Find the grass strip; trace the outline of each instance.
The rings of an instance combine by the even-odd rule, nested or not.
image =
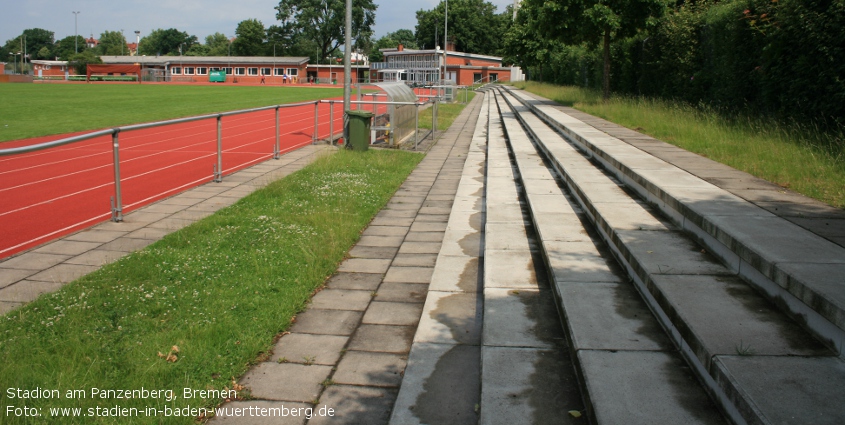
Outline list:
[[[786,124],[764,119],[742,118],[729,119],[717,112],[677,102],[655,99],[616,96],[607,101],[602,101],[600,93],[576,87],[527,82],[514,85],[560,103],[646,134],[784,187],[839,208],[845,207],[845,132],[833,133],[823,132],[814,127],[798,123]]]
[[[199,411],[186,411],[187,417],[163,417],[164,409],[202,408],[217,405],[222,398],[200,394],[186,398],[183,390],[233,390],[233,379],[242,375],[251,365],[267,356],[276,336],[287,329],[293,316],[304,308],[311,294],[332,274],[373,216],[383,207],[423,156],[403,151],[371,150],[363,153],[343,151],[321,158],[307,167],[252,194],[209,217],[169,235],[141,251],[132,254],[0,318],[0,368],[2,423],[193,423]],[[50,412],[50,408],[80,408],[82,416],[115,407],[138,410],[134,416],[61,418]],[[143,390],[172,390],[173,399],[148,396],[130,399],[98,398],[102,390]],[[8,413],[9,406],[24,407],[38,409],[41,418],[27,418]],[[58,397],[21,398],[21,392],[37,390],[58,391]],[[143,417],[148,407],[160,410],[157,417]]]
[[[329,88],[259,86],[135,84],[0,84],[0,142],[35,137],[104,128],[266,106],[300,102],[342,96],[343,89]]]
[[[444,131],[448,129],[463,110],[469,102],[473,100],[476,94],[474,91],[467,94],[468,101],[463,103],[465,99],[463,91],[459,96],[456,90],[455,98],[455,102],[447,103],[440,103],[438,106],[438,115],[437,126],[439,131]],[[433,107],[429,107],[424,110],[420,111],[419,118],[419,128],[424,129],[432,129],[432,119]]]

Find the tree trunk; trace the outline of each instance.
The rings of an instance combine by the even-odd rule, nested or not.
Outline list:
[[[603,99],[608,100],[610,96],[610,73],[611,69],[610,62],[610,29],[606,29],[603,39],[603,58],[604,62],[603,73]]]

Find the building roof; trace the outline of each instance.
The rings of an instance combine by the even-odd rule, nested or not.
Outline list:
[[[387,49],[380,49],[384,56],[405,55],[435,54],[442,55],[444,51],[441,49],[429,49],[425,50],[411,49],[407,49],[399,50],[395,48],[391,48]],[[459,57],[471,59],[478,59],[502,62],[502,57],[476,54],[460,52],[448,50],[446,52],[448,56]]]
[[[151,66],[159,66],[180,64],[187,65],[198,65],[196,64],[208,65],[212,64],[219,65],[227,65],[231,64],[240,65],[291,65],[300,66],[308,63],[309,57],[271,57],[249,56],[101,56],[101,60],[106,64],[132,64],[136,63]]]
[[[46,60],[31,60],[30,63],[35,64],[41,65],[58,66],[67,66],[68,62],[68,61]]]

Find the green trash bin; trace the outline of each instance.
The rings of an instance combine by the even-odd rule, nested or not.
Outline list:
[[[349,118],[349,127],[348,134],[349,140],[347,146],[356,151],[367,151],[370,143],[370,126],[371,120],[374,115],[373,113],[367,111],[357,110],[347,110],[346,113]]]

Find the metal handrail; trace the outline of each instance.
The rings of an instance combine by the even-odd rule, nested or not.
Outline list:
[[[305,102],[268,106],[183,118],[122,126],[64,138],[44,143],[7,149],[0,149],[0,156],[7,156],[28,153],[70,144],[104,136],[111,135],[112,141],[115,189],[115,196],[111,198],[112,221],[118,222],[123,221],[123,213],[119,153],[119,134],[123,132],[154,128],[203,120],[216,119],[217,123],[217,162],[214,168],[213,177],[214,182],[222,182],[223,173],[222,168],[222,118],[224,117],[269,110],[275,110],[275,141],[273,159],[279,159],[280,155],[279,114],[279,109],[315,105],[314,131],[312,137],[312,143],[316,143],[318,135],[318,108],[320,101]]]

